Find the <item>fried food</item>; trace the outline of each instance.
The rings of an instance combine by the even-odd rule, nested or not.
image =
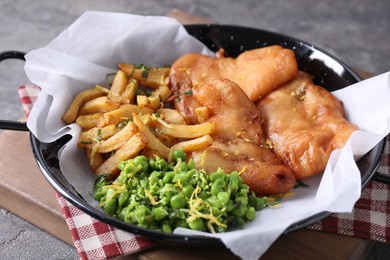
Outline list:
[[[170,74],[171,80],[176,81],[181,79],[173,79],[177,72],[185,72],[190,78],[194,85],[203,85],[214,79],[225,78],[233,81],[240,86],[252,101],[256,101],[272,91],[282,84],[292,79],[298,73],[298,68],[294,53],[292,50],[285,49],[280,46],[273,46],[260,48],[243,52],[236,58],[225,57],[215,58],[204,55],[192,53],[182,56],[173,63]]]
[[[289,191],[295,184],[295,179],[291,170],[284,166],[283,162],[269,149],[265,146],[265,141],[262,134],[261,120],[261,115],[254,104],[246,95],[238,85],[228,79],[212,80],[206,86],[193,86],[193,96],[200,106],[208,108],[211,117],[206,121],[215,124],[215,131],[210,135],[213,139],[211,146],[192,152],[193,157],[197,168],[202,168],[209,172],[216,171],[219,167],[228,172],[236,170],[240,172],[244,181],[252,190],[258,194],[279,194]]]
[[[263,128],[267,137],[272,143],[273,149],[276,153],[294,172],[297,179],[303,179],[321,173],[325,168],[331,152],[336,149],[342,148],[351,134],[357,127],[347,121],[344,117],[344,110],[341,102],[325,89],[314,84],[310,76],[304,72],[300,72],[295,79],[281,87],[264,98],[258,104],[258,108],[262,112],[263,120]]]

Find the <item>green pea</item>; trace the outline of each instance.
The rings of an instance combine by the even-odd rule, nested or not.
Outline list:
[[[230,192],[226,191],[227,192],[222,192],[218,193],[217,198],[222,202],[224,206],[226,206],[230,198]]]
[[[142,205],[138,207],[135,212],[135,218],[138,224],[144,224],[148,219],[148,215],[152,214],[151,213],[149,209],[145,206]]]
[[[194,220],[189,222],[188,224],[190,228],[194,230],[198,230],[200,231],[204,230],[204,223],[202,219],[201,218],[197,218]]]
[[[113,198],[111,199],[104,204],[104,210],[106,214],[113,215],[115,214],[118,207],[117,201],[116,198]]]
[[[235,202],[231,199],[230,199],[227,204],[226,207],[226,211],[229,212],[233,211],[236,206]]]
[[[216,195],[222,191],[226,184],[224,180],[221,178],[217,178],[219,179],[216,179],[213,183],[211,187],[211,194]]]
[[[148,185],[148,180],[146,179],[140,179],[140,187],[142,188],[146,188]]]
[[[262,209],[267,206],[267,201],[265,199],[258,197],[253,193],[249,196],[248,201],[249,205],[250,205],[255,208],[256,211],[258,211]]]
[[[130,209],[129,207],[126,207],[122,209],[121,214],[123,220],[128,223],[136,223],[135,212]]]
[[[130,183],[131,187],[138,187],[138,186],[140,183],[140,181],[138,177],[134,176],[131,178],[131,179]]]
[[[195,189],[193,186],[189,185],[185,186],[184,186],[182,190],[182,194],[188,198],[190,198],[193,193]]]
[[[153,185],[157,183],[158,183],[159,179],[157,176],[153,175],[152,175],[148,178],[149,182],[149,185]]]
[[[246,216],[248,220],[253,220],[255,217],[255,211],[254,207],[250,207],[248,208],[247,209],[245,215]]]
[[[195,169],[195,163],[193,159],[191,158],[190,158],[187,164],[188,168],[188,170],[192,170]]]
[[[162,171],[165,170],[168,165],[166,161],[164,159],[157,157],[155,158],[150,160],[149,162],[149,166],[154,170]]]
[[[105,195],[107,191],[107,188],[101,187],[99,187],[99,188],[95,190],[94,194],[94,198],[95,200],[99,200],[100,201]]]
[[[120,172],[122,173],[117,177],[116,182],[123,183],[125,183],[127,179],[127,174],[123,171],[124,172]]]
[[[162,231],[166,233],[172,233],[173,231],[170,225],[166,223],[162,224]]]
[[[185,207],[187,203],[187,199],[182,195],[178,194],[176,195],[174,195],[170,200],[170,204],[172,208],[176,209],[180,209]]]
[[[134,166],[141,166],[143,172],[147,172],[149,166],[148,159],[144,156],[138,156],[133,159]]]
[[[126,189],[125,191],[121,192],[118,197],[119,208],[120,207],[122,207],[125,203],[129,197],[129,193]]]
[[[240,205],[244,205],[245,207],[248,203],[248,197],[244,196],[240,196],[235,198],[235,202],[239,203]]]
[[[224,178],[226,175],[226,173],[222,171],[218,171],[211,173],[209,177],[211,182],[215,182],[218,179]]]
[[[164,183],[168,183],[172,182],[173,179],[175,175],[174,176],[174,172],[170,171],[171,172],[167,172],[164,174],[163,181]]]
[[[173,157],[176,162],[178,162],[180,158],[183,163],[186,159],[186,154],[183,150],[179,149],[180,150],[175,150],[173,153]]]
[[[174,177],[172,181],[173,183],[177,183],[179,180],[182,185],[186,185],[188,182],[189,176],[185,173],[177,173]]]
[[[222,213],[220,209],[216,207],[212,207],[212,214],[215,216],[217,216],[221,214]]]
[[[234,194],[236,193],[239,187],[239,180],[240,176],[237,174],[239,173],[235,171],[229,174],[229,185],[232,192]]]
[[[122,161],[118,163],[118,169],[122,171],[123,171],[126,166],[128,161]]]
[[[153,218],[157,221],[159,221],[163,219],[168,215],[168,211],[163,207],[159,206],[161,207],[153,208],[152,212]]]
[[[185,162],[183,162],[180,164],[179,171],[187,173],[189,169],[188,164]]]
[[[239,206],[232,210],[232,214],[238,217],[243,217],[245,215],[246,211],[246,206],[244,205],[239,205]],[[240,204],[239,202],[238,204]]]
[[[221,208],[224,206],[221,200],[220,200],[214,195],[210,196],[208,199],[207,197],[207,201],[214,207]]]
[[[245,220],[241,217],[234,217],[232,221],[234,226],[238,227],[242,227],[245,223]]]
[[[177,227],[188,228],[188,222],[187,224],[186,220],[182,219],[177,219],[174,224],[176,228]]]

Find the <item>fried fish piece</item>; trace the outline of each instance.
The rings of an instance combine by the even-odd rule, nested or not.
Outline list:
[[[262,131],[261,120],[261,115],[254,104],[237,84],[227,79],[211,80],[206,86],[193,86],[193,96],[201,107],[207,107],[210,114],[206,122],[211,122],[215,124],[215,131],[210,135],[213,139],[212,145],[204,149],[192,152],[196,167],[204,169],[209,172],[215,171],[219,168],[223,168],[226,172],[239,171],[245,183],[249,186],[251,190],[260,195],[280,194],[289,191],[295,184],[295,179],[292,171],[287,167],[283,163],[270,149],[266,147]]]
[[[295,79],[281,87],[264,98],[258,103],[257,107],[261,111],[263,119],[263,129],[267,138],[272,142],[273,149],[276,153],[294,172],[297,179],[303,179],[321,173],[325,168],[331,152],[336,149],[342,148],[353,131],[358,127],[350,123],[344,118],[344,110],[341,102],[325,89],[314,84],[311,77],[306,73],[300,71]]]
[[[197,85],[203,85],[214,79],[225,78],[233,81],[240,86],[252,101],[256,101],[272,91],[282,84],[292,79],[297,74],[298,70],[297,62],[293,51],[277,45],[266,47],[245,51],[236,58],[224,57],[215,58],[204,55],[193,53],[185,55],[176,60],[171,67],[170,78],[174,78],[177,72],[185,72],[190,78],[194,86]]]

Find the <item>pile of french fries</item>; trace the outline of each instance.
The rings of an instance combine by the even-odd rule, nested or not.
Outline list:
[[[78,147],[85,149],[92,169],[97,175],[106,174],[117,175],[119,172],[118,163],[135,157],[141,154],[148,157],[157,156],[171,161],[173,151],[179,149],[189,152],[210,146],[213,138],[209,137],[215,129],[215,124],[206,121],[196,125],[187,125],[179,112],[166,106],[165,103],[172,93],[168,86],[170,67],[157,67],[137,66],[129,64],[119,64],[119,69],[115,75],[110,88],[106,88],[99,85],[83,91],[76,96],[62,118],[68,124],[76,122],[82,129],[79,139]],[[207,115],[207,108],[200,108],[200,115]]]

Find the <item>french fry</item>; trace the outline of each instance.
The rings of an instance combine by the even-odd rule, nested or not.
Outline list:
[[[110,90],[108,94],[108,98],[115,102],[120,102],[121,100],[121,95],[122,93],[125,89],[129,81],[127,74],[124,71],[120,70],[119,69],[115,77]]]
[[[160,103],[160,99],[157,97],[149,97],[145,95],[137,95],[136,98],[136,102],[139,107],[147,107],[152,108],[156,106],[159,107]]]
[[[212,141],[213,141],[212,137],[210,135],[206,135],[204,136],[189,140],[180,142],[172,146],[171,149],[172,152],[176,150],[182,149],[185,152],[189,152],[205,148],[211,145]]]
[[[98,139],[100,136],[101,140],[105,140],[112,136],[118,132],[122,129],[115,124],[111,124],[106,126],[102,128],[95,127],[88,130],[80,133],[79,142],[78,147],[80,148],[84,147],[88,144],[94,143],[93,142],[93,141]]]
[[[138,130],[137,126],[133,123],[132,122],[128,122],[128,124],[121,130],[116,134],[106,140],[103,140],[97,143],[88,144],[86,148],[92,149],[96,144],[97,146],[95,150],[97,151],[95,152],[102,153],[106,153],[110,152],[115,151],[121,148]]]
[[[203,123],[207,121],[206,120],[210,117],[208,108],[206,107],[197,107],[196,109],[195,107],[195,112],[197,116],[198,121],[199,123]]]
[[[102,154],[100,153],[93,153],[92,155],[92,149],[87,149],[85,150],[90,164],[91,169],[94,171],[102,164],[105,160]]]
[[[144,123],[137,115],[138,114],[133,114],[133,121],[138,127],[140,132],[141,132],[145,135],[148,140],[149,141],[147,146],[151,149],[157,150],[160,155],[165,159],[167,159],[169,155],[170,151],[170,149],[161,142],[149,129]]]
[[[76,123],[84,129],[90,129],[97,126],[98,119],[102,116],[103,116],[103,113],[95,113],[93,114],[77,116]]]
[[[127,159],[135,157],[147,144],[148,140],[143,133],[136,133],[118,150],[102,164],[96,169],[95,174],[99,175],[104,174],[110,174],[115,175],[119,173],[118,164],[121,161],[127,160]]]
[[[121,95],[124,100],[128,100],[125,102],[121,102],[124,103],[132,103],[136,95],[136,91],[138,88],[138,82],[134,79],[130,78],[128,83],[125,89],[122,93]]]
[[[200,124],[192,125],[183,125],[169,124],[162,120],[158,118],[155,118],[156,121],[155,128],[159,130],[159,132],[168,136],[174,137],[177,138],[195,138],[213,133],[215,130],[215,126],[214,124],[209,122],[205,122]]]
[[[155,89],[162,85],[167,85],[168,81],[168,77],[170,69],[170,67],[153,67],[143,66],[139,68],[131,64],[118,64],[119,68],[124,71],[132,78],[136,79],[141,85]]]
[[[154,112],[151,108],[145,107],[142,108],[136,105],[130,104],[126,104],[121,106],[117,109],[103,114],[101,118],[99,118],[97,125],[99,127],[103,127],[107,125],[114,124],[116,124],[124,121],[131,117],[133,113],[140,114],[146,114]]]
[[[185,125],[186,123],[183,117],[177,110],[173,109],[165,108],[160,108],[162,109],[159,109],[153,114],[157,116],[157,115],[166,122],[168,123],[175,124]]]
[[[174,138],[160,133],[156,136],[165,146],[170,147],[174,145],[179,142],[178,141],[177,138]]]
[[[79,115],[84,115],[91,114],[99,112],[105,113],[116,109],[120,107],[120,103],[114,102],[109,98],[107,96],[103,96],[91,100],[87,102],[81,107],[79,111]]]
[[[163,104],[167,99],[169,97],[173,94],[167,86],[159,86],[150,96],[140,95],[137,96],[137,104],[142,107],[149,107],[153,109],[157,109],[163,105]]]
[[[107,94],[102,89],[98,88],[94,88],[92,89],[88,89],[81,92],[76,96],[66,112],[64,114],[62,118],[65,122],[69,124],[74,122],[76,120],[80,108],[84,103],[89,101],[98,97],[104,96]]]

